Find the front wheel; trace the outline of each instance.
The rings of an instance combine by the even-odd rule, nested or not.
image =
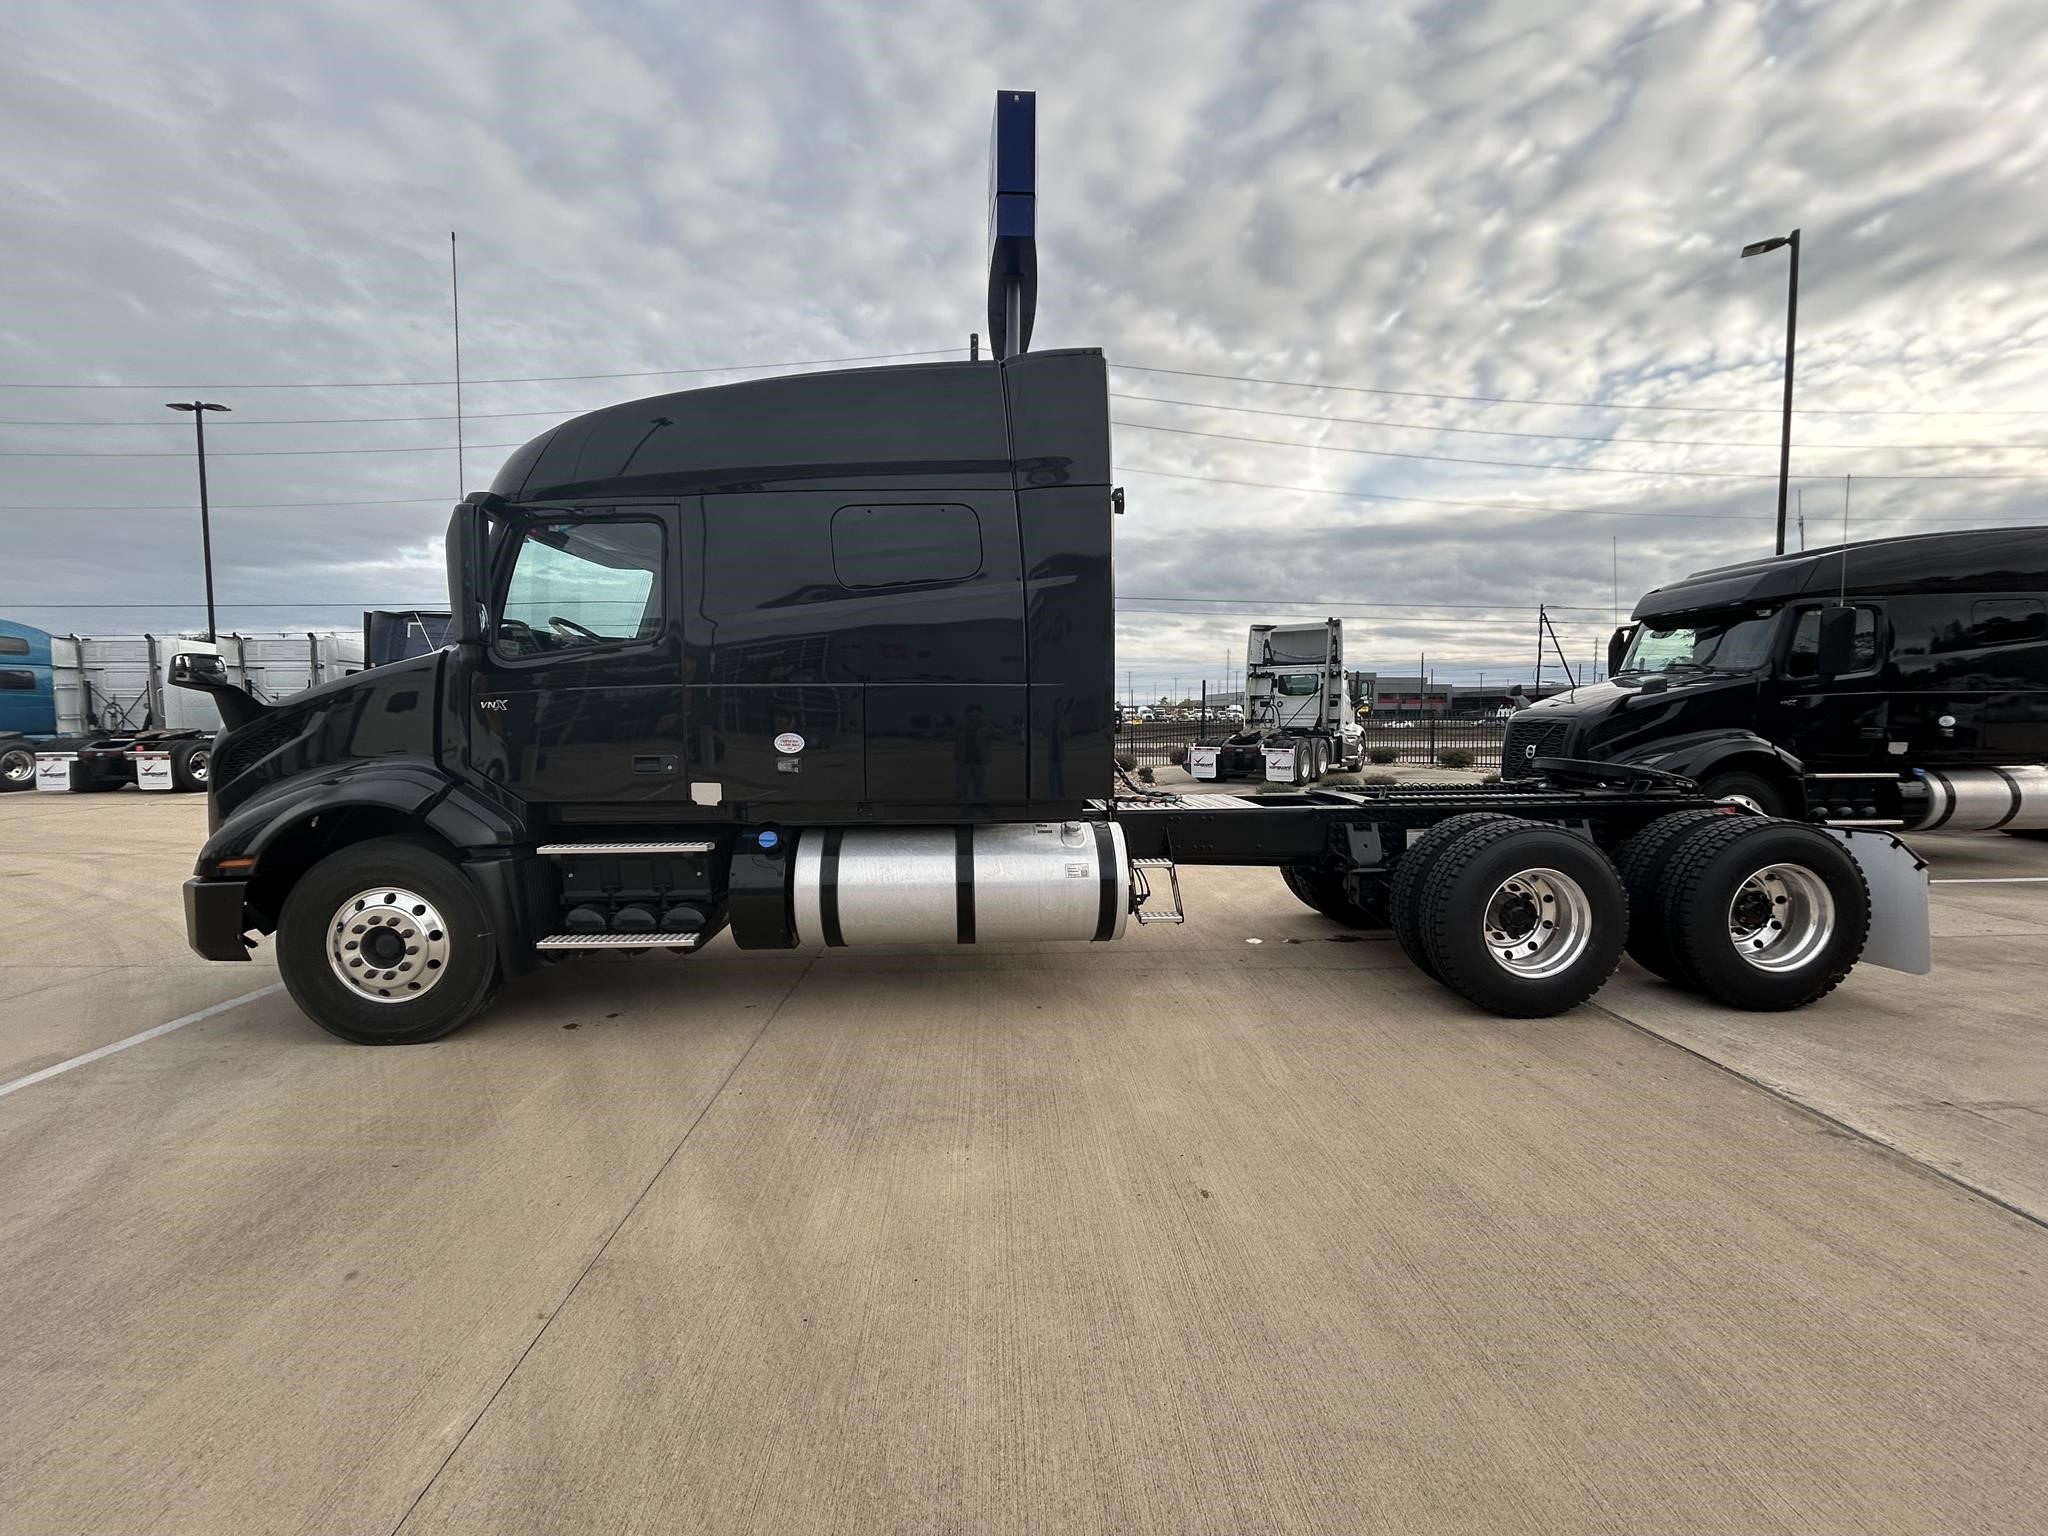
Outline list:
[[[1760,773],[1732,770],[1707,775],[1701,782],[1703,792],[1710,798],[1744,807],[1766,817],[1781,818],[1793,814],[1793,797],[1784,784]]]
[[[496,984],[498,970],[493,941],[481,902],[460,870],[430,842],[389,836],[344,848],[313,865],[285,901],[277,936],[279,972],[296,1005],[321,1028],[352,1043],[374,1045],[421,1043],[442,1037],[485,1006]]]

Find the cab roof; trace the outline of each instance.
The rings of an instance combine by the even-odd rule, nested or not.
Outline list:
[[[493,483],[492,493],[516,504],[806,488],[947,486],[961,489],[1108,483],[1110,473],[1106,367],[1097,348],[1028,353],[1002,361],[955,361],[794,374],[671,393],[613,405],[563,422],[511,453]]]
[[[1953,591],[2048,591],[2048,526],[1919,534],[1829,546],[1701,571],[1644,595],[1631,615],[1638,620],[1725,606],[1783,601],[1809,593],[1827,594],[1842,589],[1845,580],[1848,592],[1867,595]]]

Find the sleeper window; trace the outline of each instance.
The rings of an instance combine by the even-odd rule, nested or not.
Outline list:
[[[955,504],[858,505],[839,508],[833,515],[831,529],[835,574],[841,586],[851,590],[950,583],[967,580],[981,571],[983,553],[979,520],[972,507]]]

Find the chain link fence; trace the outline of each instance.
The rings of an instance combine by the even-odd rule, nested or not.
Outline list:
[[[1442,754],[1453,752],[1470,754],[1472,767],[1498,770],[1506,721],[1419,715],[1401,720],[1375,718],[1364,726],[1366,768],[1439,764]],[[1128,723],[1116,733],[1117,753],[1133,757],[1137,766],[1179,766],[1188,747],[1198,740],[1219,740],[1237,731],[1231,723],[1212,719],[1206,723],[1198,720],[1169,720]]]

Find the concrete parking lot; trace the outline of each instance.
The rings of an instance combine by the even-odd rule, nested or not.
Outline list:
[[[11,1532],[1588,1531],[1982,1532],[2041,1528],[2048,1493],[2048,1083],[2048,844],[1948,836],[1922,845],[1940,881],[1935,891],[1936,972],[1918,979],[1866,967],[1824,1003],[1794,1016],[1721,1013],[1628,967],[1590,1005],[1558,1020],[1483,1017],[1412,971],[1388,939],[1334,930],[1265,872],[1185,871],[1191,921],[1119,943],[625,959],[570,964],[515,985],[485,1017],[438,1045],[382,1051],[342,1046],[295,1014],[270,965],[208,966],[184,950],[177,889],[204,829],[200,802],[128,793],[0,799],[0,1530]],[[82,1055],[198,1013],[197,1021],[55,1074]]]

